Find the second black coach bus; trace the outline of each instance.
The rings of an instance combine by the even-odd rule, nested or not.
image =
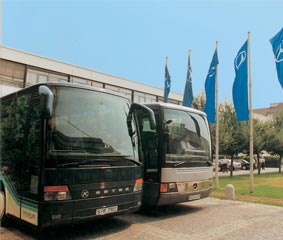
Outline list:
[[[156,129],[150,128],[150,120],[147,113],[142,110],[137,113],[140,131],[141,129],[142,143],[144,154],[144,175],[143,198],[142,203],[144,207],[173,204],[201,199],[209,196],[212,190],[213,169],[212,163],[211,140],[208,121],[205,113],[194,109],[178,105],[167,103],[144,103],[148,107],[154,112],[156,121]]]

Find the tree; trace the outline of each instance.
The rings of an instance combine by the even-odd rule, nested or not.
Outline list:
[[[201,95],[198,96],[194,98],[194,99],[192,103],[192,108],[200,110],[200,111],[204,111],[205,101],[206,101],[204,92],[202,92]]]
[[[268,123],[269,125],[266,136],[267,138],[267,150],[274,153],[279,155],[279,160],[278,165],[279,169],[279,173],[281,173],[281,168],[283,156],[283,112],[280,112],[275,115],[274,114],[273,120]]]
[[[267,132],[269,127],[269,123],[263,122],[256,119],[254,119],[254,147],[253,145],[254,153],[257,157],[258,167],[258,173],[260,176],[261,167],[259,162],[260,154],[263,150],[266,150],[267,146]]]
[[[221,153],[231,156],[231,168],[233,165],[234,156],[241,152],[247,151],[249,145],[248,142],[248,133],[247,131],[248,127],[247,122],[243,122],[237,123],[236,120],[236,115],[232,104],[224,103],[224,105],[220,105],[219,110],[219,133],[220,137],[219,140],[219,149]],[[230,176],[234,175],[232,169],[230,169]]]

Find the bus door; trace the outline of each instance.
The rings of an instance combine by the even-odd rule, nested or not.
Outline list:
[[[157,202],[159,197],[160,179],[160,167],[159,154],[158,147],[159,149],[158,134],[157,129],[150,129],[150,122],[148,116],[141,111],[140,110],[137,114],[138,119],[141,138],[143,155],[144,175],[143,198],[143,205],[147,206],[148,205],[155,205]],[[158,121],[156,114],[155,116],[156,122]]]

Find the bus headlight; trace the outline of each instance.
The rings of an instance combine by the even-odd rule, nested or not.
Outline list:
[[[136,192],[137,191],[141,191],[142,190],[143,180],[141,177],[140,179],[136,179],[133,191]]]
[[[44,189],[44,200],[47,201],[57,201],[68,200],[72,199],[68,186],[45,186]]]

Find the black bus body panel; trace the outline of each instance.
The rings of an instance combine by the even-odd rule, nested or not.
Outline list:
[[[141,167],[138,166],[132,167],[99,168],[83,169],[45,169],[45,186],[58,186],[67,185],[71,194],[72,200],[58,201],[51,201],[47,202],[41,201],[39,204],[39,213],[41,221],[39,224],[39,228],[43,228],[54,225],[69,223],[71,223],[92,218],[97,218],[105,216],[117,215],[126,212],[137,211],[141,204],[141,191],[134,192],[135,179],[142,178]],[[97,215],[95,210],[114,206],[117,207],[117,211],[107,214]],[[87,191],[89,196],[85,197],[82,193]],[[56,215],[61,216],[56,220]]]
[[[143,193],[142,204],[144,207],[153,206],[157,205],[159,198],[159,194],[160,184],[156,182],[153,182],[145,181],[143,187]]]

